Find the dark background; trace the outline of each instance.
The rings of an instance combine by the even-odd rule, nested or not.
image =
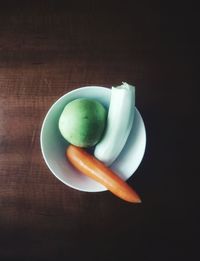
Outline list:
[[[160,2],[108,1],[44,1],[9,1],[1,1],[0,16],[0,260],[163,260],[198,260],[199,200],[199,130],[199,98],[198,94],[199,82],[199,43],[198,39],[199,29],[198,23],[199,9],[192,2],[165,4]],[[136,104],[144,119],[147,132],[147,147],[143,161],[133,177],[129,180],[129,184],[134,186],[143,199],[142,205],[133,205],[122,201],[108,192],[96,193],[85,193],[74,190],[59,182],[48,170],[41,156],[39,137],[42,121],[51,104],[63,94],[80,86],[97,85],[110,87],[124,81],[136,85]]]

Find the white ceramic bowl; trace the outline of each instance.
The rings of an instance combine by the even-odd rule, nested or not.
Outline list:
[[[93,192],[106,191],[105,187],[80,173],[73,168],[67,160],[65,155],[66,147],[68,146],[68,142],[64,140],[59,131],[58,126],[58,121],[61,113],[67,103],[77,98],[85,97],[95,99],[102,103],[106,107],[108,108],[111,94],[111,89],[103,87],[93,86],[89,86],[76,89],[64,95],[53,104],[49,110],[43,122],[41,130],[40,139],[41,148],[43,157],[50,171],[61,181],[65,184],[73,188],[82,191]],[[133,126],[130,134],[125,146],[116,161],[111,166],[112,169],[118,173],[120,177],[126,180],[134,173],[140,164],[144,154],[146,145],[146,133],[144,123],[139,111],[135,108],[135,116]]]

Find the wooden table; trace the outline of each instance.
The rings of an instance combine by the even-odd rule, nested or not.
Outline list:
[[[163,260],[193,260],[197,253],[197,244],[196,237],[199,220],[196,210],[199,206],[198,159],[194,149],[197,145],[197,124],[199,113],[197,90],[198,82],[197,52],[199,48],[197,36],[197,10],[195,6],[177,5],[169,6],[157,4],[136,4],[112,2],[77,1],[72,4],[57,1],[5,1],[0,10],[0,260]],[[111,87],[119,84],[123,81],[136,85],[136,104],[144,119],[147,131],[147,147],[143,161],[133,177],[128,182],[142,196],[143,204],[133,205],[122,201],[108,192],[96,193],[79,192],[68,187],[56,179],[47,168],[42,158],[39,140],[41,125],[45,115],[52,103],[65,93],[81,86],[96,85]]]

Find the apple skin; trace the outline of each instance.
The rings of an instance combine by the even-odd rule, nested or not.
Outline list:
[[[64,138],[70,143],[76,146],[85,148],[90,147],[95,145],[99,142],[102,137],[106,124],[107,115],[107,111],[100,102],[90,99],[84,98],[80,98],[72,101],[67,104],[64,109],[60,116],[58,125],[60,132]]]

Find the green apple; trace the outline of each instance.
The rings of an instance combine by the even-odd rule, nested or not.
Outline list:
[[[99,142],[103,134],[105,128],[107,115],[107,111],[100,102],[92,99],[83,98],[79,98],[72,101],[67,104],[64,109],[59,119],[59,129],[63,137],[70,143],[77,146],[82,147],[89,147],[93,146]]]

